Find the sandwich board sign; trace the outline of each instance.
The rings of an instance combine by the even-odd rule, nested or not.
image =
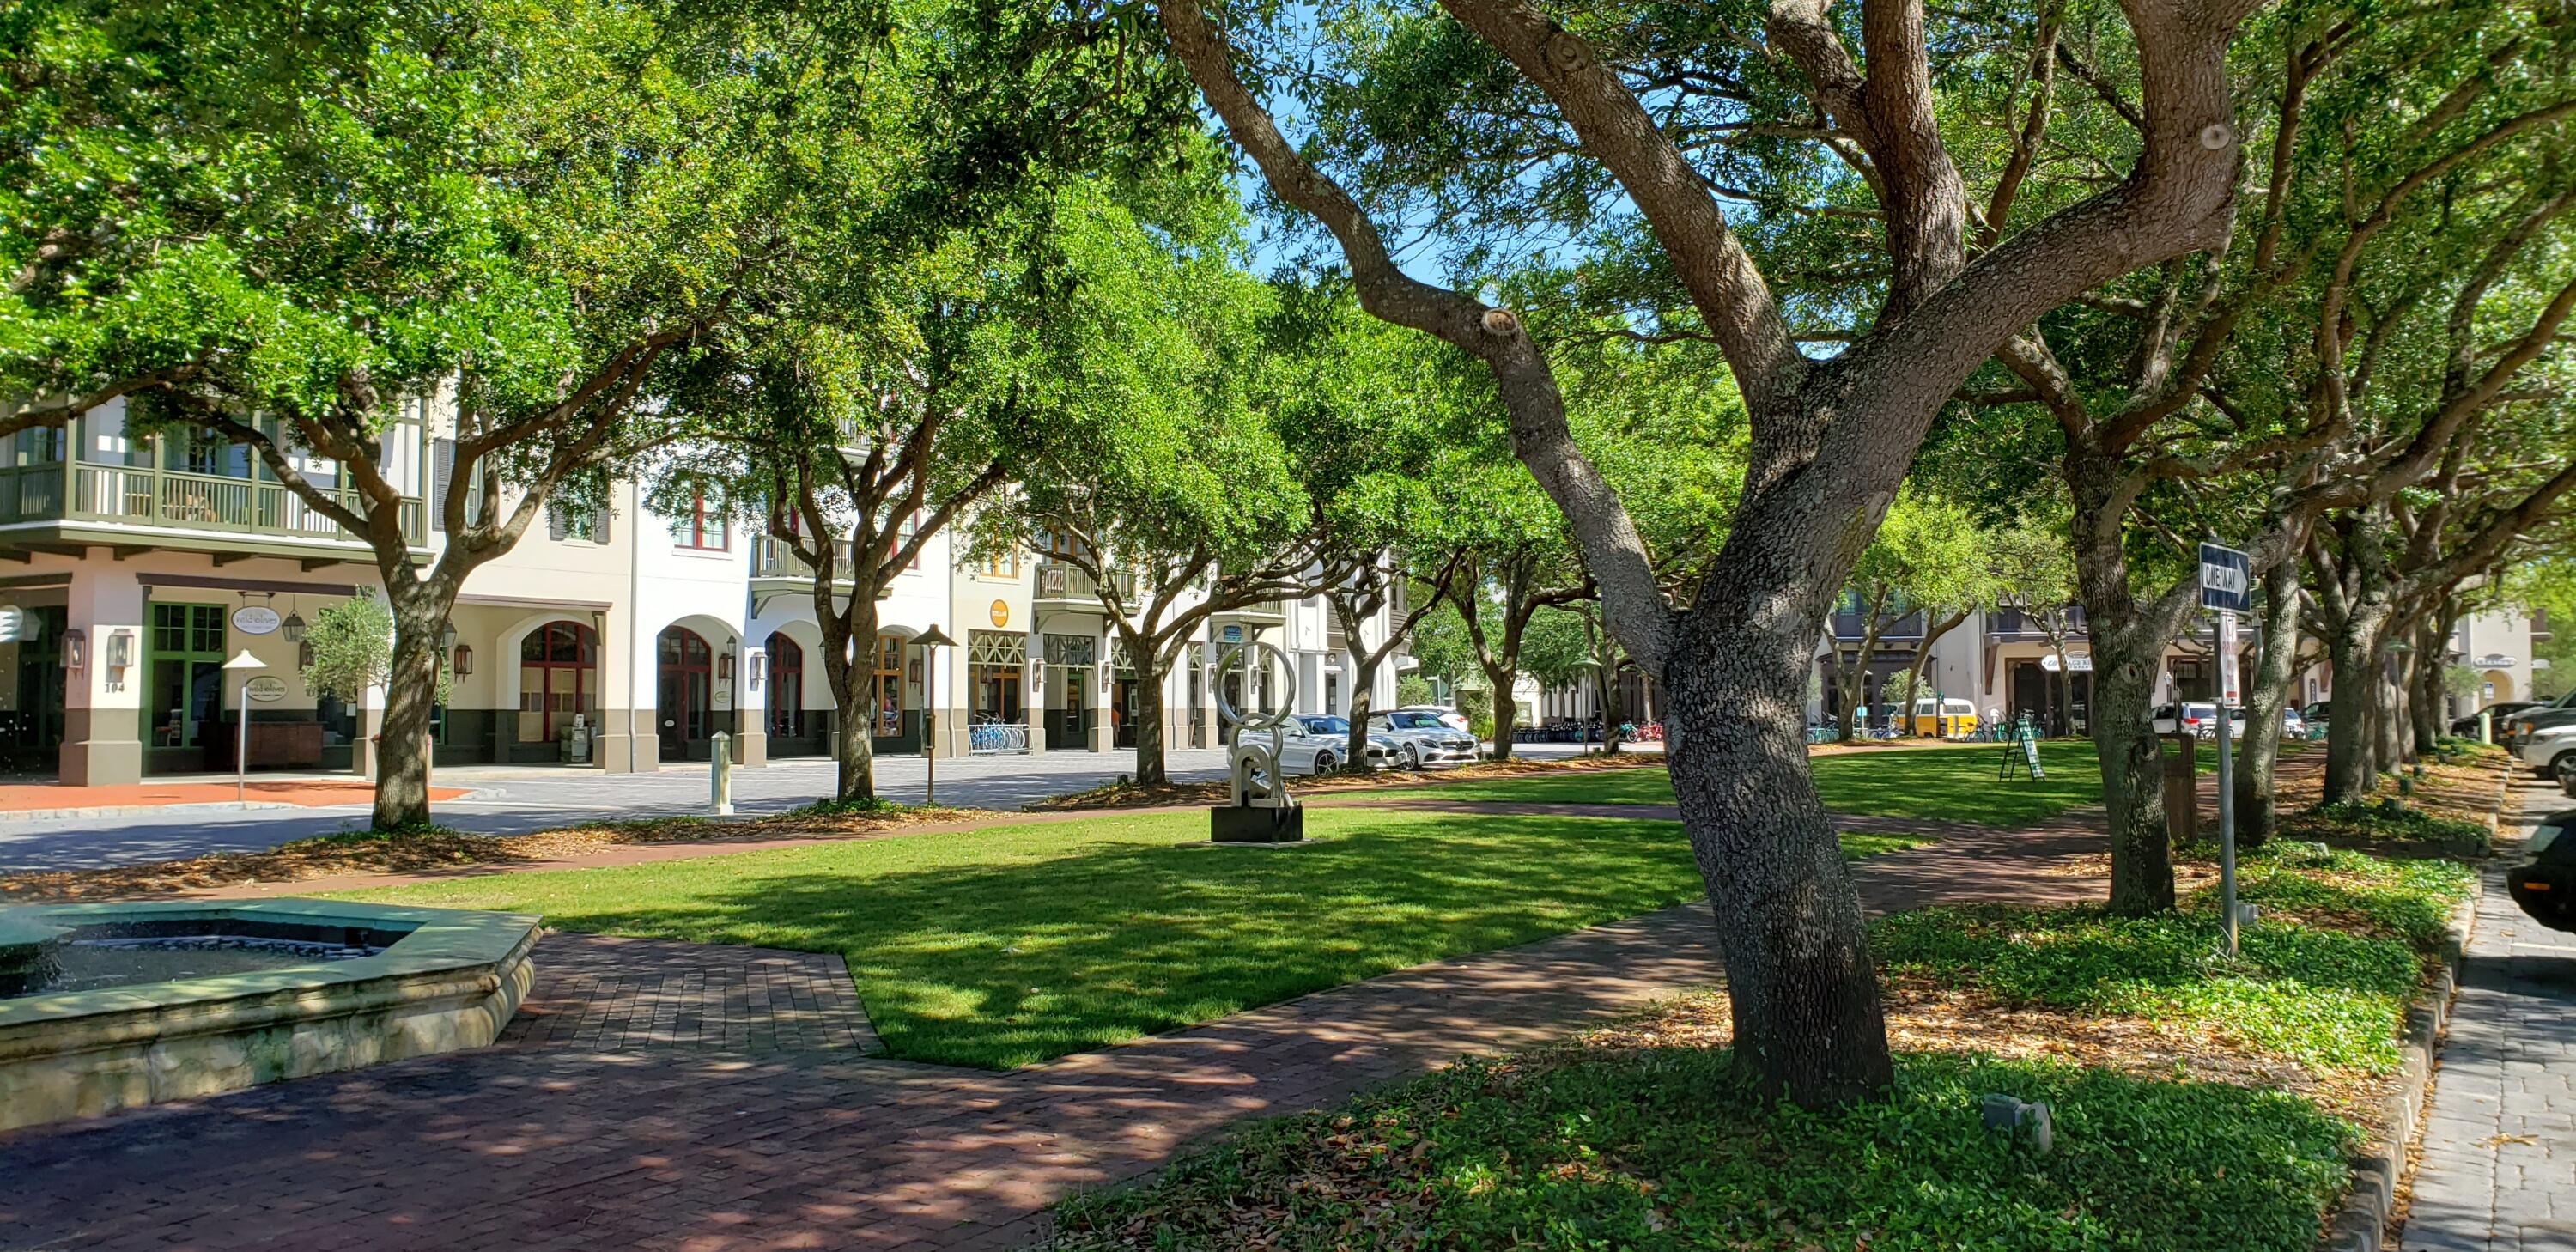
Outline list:
[[[2199,546],[2200,602],[2201,608],[2227,613],[2247,612],[2250,605],[2250,558],[2246,552],[2203,541]]]
[[[2033,719],[2026,713],[2018,718],[2011,729],[1998,774],[1998,782],[2010,778],[2018,765],[2031,780],[2042,779],[2046,776],[2040,758],[2037,727]]]

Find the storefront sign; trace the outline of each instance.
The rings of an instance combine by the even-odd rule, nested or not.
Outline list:
[[[994,627],[999,628],[1007,626],[1010,618],[1010,611],[1007,602],[997,599],[990,605],[990,619]]]
[[[2488,654],[2479,657],[2472,663],[2475,668],[2484,669],[2512,669],[2516,664],[2516,658],[2499,654]]]
[[[2089,673],[2093,671],[2093,660],[2089,655],[2072,655],[2065,658],[2065,669],[2071,673]],[[2041,656],[2039,663],[2044,670],[2052,673],[2060,670],[2059,659],[2054,653]]]
[[[274,676],[259,676],[251,679],[245,686],[245,692],[251,701],[263,703],[276,702],[286,695],[286,685],[282,679]]]
[[[234,629],[248,635],[265,635],[273,633],[279,629],[281,622],[280,616],[270,608],[259,606],[245,606],[235,611],[230,618]]]

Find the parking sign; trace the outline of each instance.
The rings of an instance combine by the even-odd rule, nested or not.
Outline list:
[[[2235,613],[2248,612],[2250,604],[2250,558],[2247,553],[2205,541],[2199,547],[2201,606],[2206,609]]]

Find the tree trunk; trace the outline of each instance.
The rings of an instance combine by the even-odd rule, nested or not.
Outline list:
[[[1141,786],[1160,786],[1168,781],[1165,745],[1166,708],[1163,686],[1167,671],[1158,649],[1130,639],[1128,651],[1136,673],[1137,693],[1134,719],[1136,763],[1135,782]]]
[[[2255,625],[2257,652],[2246,689],[2246,727],[2233,774],[2235,832],[2239,848],[2260,847],[2277,828],[2278,818],[2274,779],[2290,685],[2294,675],[2298,635],[2299,565],[2287,559],[2267,570],[2263,578],[2264,600]]]
[[[2163,791],[2163,762],[2150,717],[2153,688],[2161,649],[2105,647],[2106,635],[2095,633],[2089,735],[2097,750],[2112,843],[2112,871],[2108,907],[2126,916],[2165,912],[2175,907],[2175,885]]]
[[[2376,744],[2373,712],[2381,683],[2377,668],[2387,608],[2383,603],[2355,603],[2347,610],[2345,619],[2327,641],[2332,686],[2328,723],[2328,750],[2322,797],[2326,803],[2357,802],[2370,791],[2376,774],[2373,762]]]
[[[1816,1107],[1873,1097],[1893,1082],[1878,988],[1857,896],[1838,847],[1835,828],[1814,792],[1804,738],[1806,677],[1820,623],[1816,614],[1803,623],[1725,622],[1704,616],[1679,628],[1663,677],[1669,732],[1666,747],[1686,833],[1709,890],[1728,981],[1737,1060],[1764,1091]]]
[[[1383,654],[1375,652],[1363,653],[1354,648],[1348,651],[1356,669],[1349,707],[1349,728],[1346,744],[1346,764],[1353,769],[1367,768],[1368,722],[1372,712],[1375,680],[1382,663]],[[1358,639],[1358,632],[1345,627],[1353,640]],[[1390,758],[1385,764],[1392,766],[1396,762]]]
[[[1517,724],[1517,705],[1513,693],[1517,678],[1516,669],[1487,663],[1483,668],[1494,693],[1491,716],[1493,735],[1493,761],[1507,761],[1513,758],[1513,737]]]
[[[873,733],[878,711],[872,658],[865,654],[855,655],[854,641],[865,640],[867,649],[873,650],[878,626],[873,588],[854,588],[846,615],[822,625],[826,674],[836,705],[835,761],[837,769],[835,799],[841,802],[863,804],[875,801]],[[835,640],[833,625],[841,627]]]
[[[2418,660],[2411,704],[2413,755],[2419,759],[2434,752],[2447,729],[2448,711],[2446,707],[2448,640],[2457,625],[2457,609],[2448,609],[2428,615],[2416,630],[2415,656]]]
[[[453,590],[417,581],[411,586],[388,585],[388,599],[394,622],[391,664],[386,685],[386,706],[377,748],[377,775],[371,822],[377,832],[403,832],[431,826],[429,798],[432,746],[429,741],[437,695],[440,645],[454,597]]]
[[[2402,666],[2399,676],[2390,676],[2387,665],[2378,667],[2376,688],[2379,701],[2375,726],[2377,753],[2376,770],[2391,771],[2400,767],[2407,759],[2409,742],[2407,688],[2402,679]]]

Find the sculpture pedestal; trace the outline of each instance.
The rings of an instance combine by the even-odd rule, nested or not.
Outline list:
[[[1304,840],[1302,806],[1281,808],[1227,805],[1211,807],[1211,841],[1221,843],[1276,844],[1300,842]]]

